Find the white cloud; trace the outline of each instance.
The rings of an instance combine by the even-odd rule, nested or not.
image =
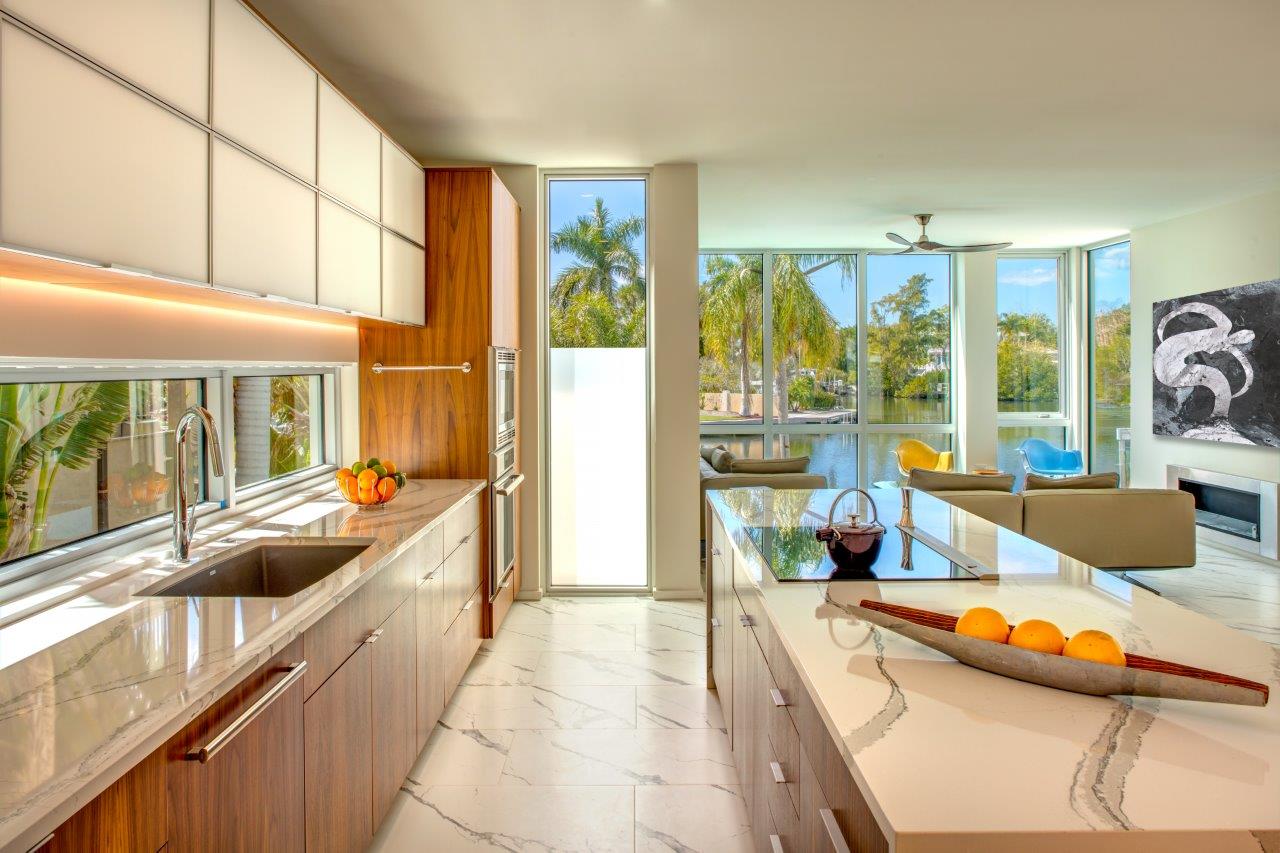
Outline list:
[[[1001,272],[998,276],[998,284],[1022,287],[1034,287],[1056,283],[1058,278],[1056,268],[1050,267],[1026,267],[1011,271]]]
[[[1126,242],[1098,249],[1090,253],[1095,270],[1102,272],[1115,272],[1128,271],[1130,267],[1130,245]]]

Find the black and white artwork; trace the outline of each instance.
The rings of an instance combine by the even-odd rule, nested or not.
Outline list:
[[[1154,303],[1153,317],[1153,429],[1155,434],[1222,442],[1280,447],[1280,280],[1272,280]]]

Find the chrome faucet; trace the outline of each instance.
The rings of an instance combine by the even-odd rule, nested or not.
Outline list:
[[[175,494],[173,512],[173,543],[175,560],[185,562],[189,559],[190,543],[195,530],[195,517],[186,488],[187,476],[187,464],[186,441],[191,427],[198,421],[202,422],[210,447],[212,467],[216,476],[223,476],[222,458],[218,432],[211,413],[205,407],[194,405],[187,409],[179,419],[175,431]]]

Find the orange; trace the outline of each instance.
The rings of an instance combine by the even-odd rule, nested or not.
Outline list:
[[[377,492],[371,488],[360,488],[358,492],[358,502],[363,505],[378,503],[378,499]]]
[[[338,486],[342,494],[348,501],[355,502],[358,500],[358,486],[356,477],[349,476],[344,478],[340,478],[338,482]]]
[[[377,482],[376,490],[383,502],[391,500],[394,496],[397,490],[396,482],[393,477],[387,476]]]
[[[959,619],[955,628],[957,634],[1003,643],[1007,642],[1010,630],[1009,626],[1002,614],[992,608],[984,607],[974,607],[966,611]]]
[[[340,481],[348,477],[355,477],[354,472],[349,468],[341,468],[336,474],[336,478]]]
[[[397,469],[392,461],[388,460],[382,460],[382,465],[386,470],[388,475],[394,475]]]
[[[366,468],[360,472],[357,476],[358,483],[361,490],[372,489],[376,484],[378,480],[378,476],[376,472],[371,469]]]
[[[1084,630],[1074,635],[1066,642],[1063,654],[1069,657],[1122,667],[1126,665],[1126,657],[1118,641],[1108,633],[1098,630]]]
[[[1058,655],[1062,654],[1065,642],[1064,636],[1059,628],[1053,623],[1038,619],[1030,619],[1021,622],[1013,628],[1008,638],[1008,643],[1013,646],[1044,653]]]

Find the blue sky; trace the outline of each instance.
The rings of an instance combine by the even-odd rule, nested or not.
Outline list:
[[[597,196],[601,197],[613,221],[619,221],[633,215],[643,216],[645,211],[645,182],[639,179],[567,180],[552,179],[549,186],[548,211],[549,229],[552,233],[581,216],[591,213]],[[568,253],[552,253],[549,259],[549,279],[553,282],[560,271],[575,260]],[[642,240],[635,247],[643,263],[645,246]]]
[[[1057,258],[1040,258],[1006,257],[997,260],[997,314],[1014,313],[1028,314],[1041,313],[1046,315],[1056,324],[1059,318],[1058,281]]]
[[[1094,312],[1104,311],[1130,303],[1130,243],[1126,241],[1091,251],[1089,255],[1090,272],[1093,288]]]

